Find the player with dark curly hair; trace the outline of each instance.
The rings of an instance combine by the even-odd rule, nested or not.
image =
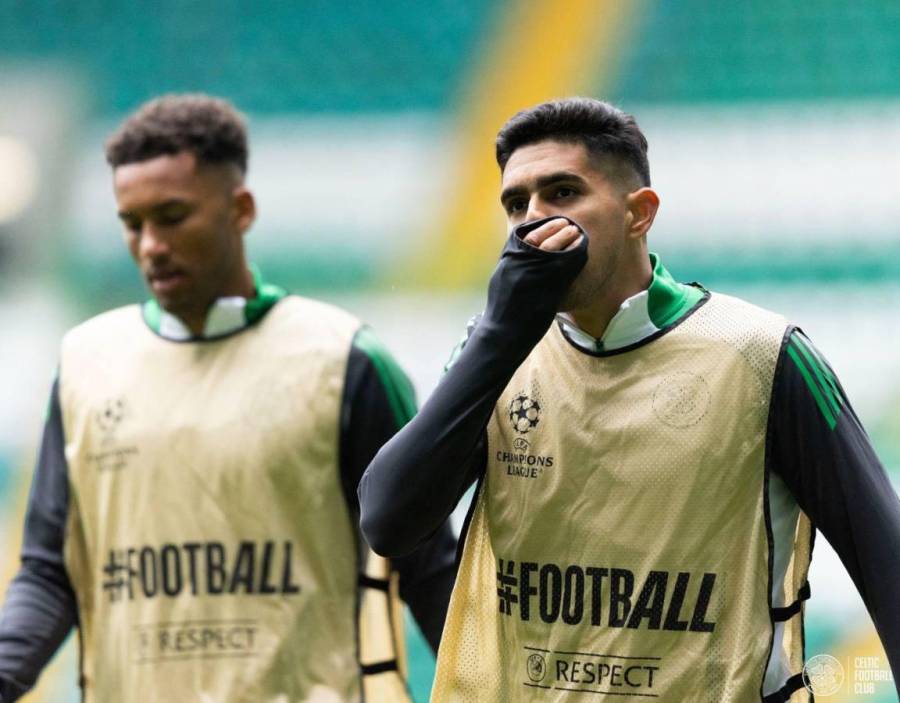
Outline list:
[[[73,627],[78,627],[81,650],[81,683],[85,701],[408,701],[398,595],[407,602],[433,649],[437,648],[454,574],[455,539],[445,523],[415,555],[389,562],[374,555],[359,534],[355,486],[374,452],[415,413],[411,383],[369,329],[350,314],[325,304],[289,294],[250,271],[243,240],[255,217],[255,199],[244,183],[248,149],[244,119],[227,102],[200,95],[175,95],[151,101],[126,120],[106,145],[125,242],[153,296],[148,302],[107,312],[72,329],[64,338],[27,512],[21,570],[9,587],[0,618],[0,701],[13,701],[33,685],[44,665]]]

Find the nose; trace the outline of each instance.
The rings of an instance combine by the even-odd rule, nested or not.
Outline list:
[[[141,259],[149,259],[154,260],[167,257],[171,251],[171,247],[167,238],[160,233],[159,229],[151,223],[145,223],[142,227],[138,249],[139,255]]]
[[[546,207],[546,205],[540,201],[539,197],[535,196],[530,199],[525,221],[532,221],[546,217],[551,214]]]

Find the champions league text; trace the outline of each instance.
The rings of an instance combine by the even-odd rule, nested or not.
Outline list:
[[[642,584],[636,580],[634,572],[626,569],[575,565],[540,564],[533,562],[498,559],[497,586],[500,613],[509,616],[518,615],[522,621],[539,620],[549,624],[560,622],[574,626],[586,621],[597,627],[625,628],[709,633],[714,631],[716,622],[706,619],[716,580],[716,573],[705,573],[700,576],[686,572],[649,571]],[[695,585],[689,590],[696,594],[692,600],[687,598],[689,587],[699,579],[699,589]]]
[[[183,593],[194,595],[250,594],[269,595],[286,595],[300,593],[300,586],[295,580],[293,569],[293,544],[289,541],[280,542],[272,541],[258,542],[243,541],[229,546],[220,542],[192,542],[123,548],[110,550],[108,560],[103,569],[102,586],[111,603],[138,598],[175,597]]]

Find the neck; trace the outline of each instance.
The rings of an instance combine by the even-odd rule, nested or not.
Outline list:
[[[653,273],[648,253],[644,250],[630,265],[620,262],[616,273],[606,283],[598,294],[585,306],[567,311],[579,328],[597,339],[602,338],[610,322],[617,313],[625,300],[647,289],[652,281]]]
[[[246,263],[242,262],[235,276],[210,299],[206,301],[203,306],[190,310],[176,312],[172,311],[181,320],[194,336],[202,336],[204,332],[207,318],[210,309],[217,299],[228,297],[242,297],[249,300],[255,297],[255,286],[253,276]]]

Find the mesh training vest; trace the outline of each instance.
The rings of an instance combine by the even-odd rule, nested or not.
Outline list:
[[[340,483],[338,460],[339,417],[348,353],[359,322],[333,307],[292,296],[277,303],[259,323],[225,339],[186,343],[168,342],[149,331],[136,305],[106,313],[72,330],[63,342],[59,385],[69,471],[70,505],[65,549],[66,565],[78,602],[85,701],[342,703],[365,700],[409,700],[397,663],[404,653],[387,563],[360,548]]]
[[[802,666],[802,613],[802,606],[771,608],[771,529],[767,519],[766,429],[773,376],[786,324],[782,318],[727,296],[714,294],[676,327],[656,339],[624,353],[595,357],[572,348],[554,324],[515,374],[499,400],[488,427],[488,462],[471,518],[441,646],[432,701],[437,703],[655,700],[676,703],[744,703],[763,700],[762,687],[773,641],[773,620],[786,620],[778,655],[788,661],[781,700],[807,701],[798,673]],[[786,604],[801,599],[809,560],[809,522],[801,516],[795,532],[793,559],[782,584]]]

